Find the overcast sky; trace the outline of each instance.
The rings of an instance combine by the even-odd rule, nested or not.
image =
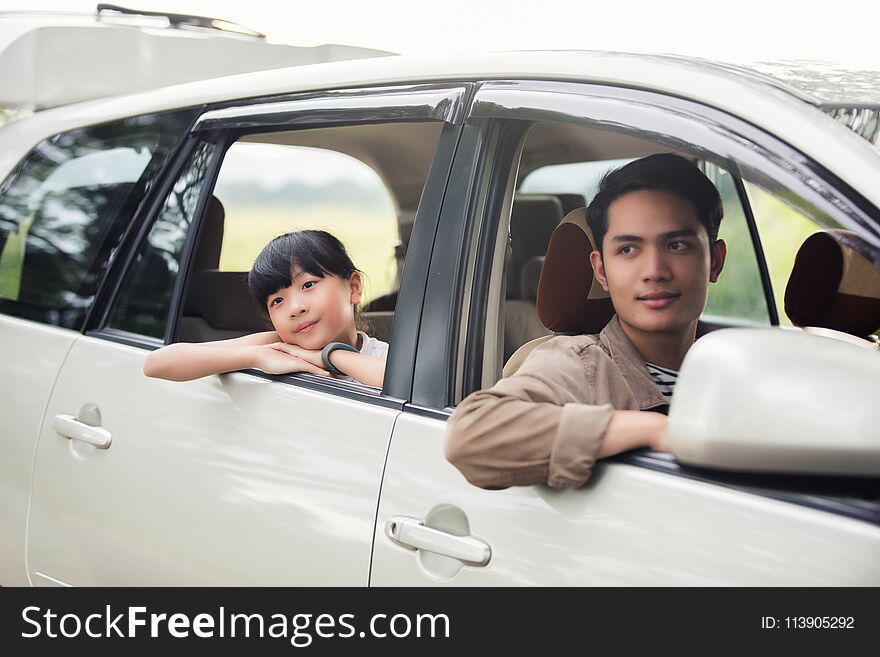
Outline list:
[[[878,0],[812,3],[801,0],[737,0],[729,2],[706,0],[581,0],[574,2],[558,0],[519,1],[509,0],[444,0],[432,3],[409,0],[287,0],[118,0],[118,4],[151,10],[198,14],[234,21],[267,34],[271,42],[299,45],[343,43],[418,55],[496,50],[561,48],[598,49],[687,54],[738,62],[772,59],[805,59],[837,62],[880,69],[880,48],[878,44]],[[0,10],[54,10],[94,12],[96,0],[0,0]]]

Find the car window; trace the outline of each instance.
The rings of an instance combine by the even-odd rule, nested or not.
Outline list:
[[[260,250],[274,237],[294,229],[324,229],[335,235],[344,243],[356,266],[364,272],[366,279],[365,304],[396,289],[398,281],[398,270],[395,252],[400,237],[395,201],[377,172],[365,163],[345,153],[321,148],[269,143],[237,142],[228,149],[213,193],[223,205],[225,217],[218,269],[225,272],[248,271]]]
[[[525,133],[518,162],[515,155],[511,167],[521,180],[506,187],[509,198],[493,207],[502,208],[491,261],[491,273],[482,274],[486,291],[475,291],[476,298],[485,298],[485,326],[475,325],[472,340],[480,340],[479,349],[459,350],[453,402],[460,401],[469,391],[490,386],[506,373],[511,373],[539,343],[555,333],[599,332],[614,311],[609,299],[591,283],[592,275],[580,275],[591,266],[585,258],[566,273],[549,276],[545,261],[555,229],[571,207],[582,207],[591,199],[600,176],[609,169],[652,153],[676,152],[700,164],[719,190],[725,211],[719,235],[727,243],[727,259],[718,281],[710,285],[707,305],[701,317],[708,330],[727,326],[775,324],[774,311],[783,325],[819,325],[864,339],[860,328],[804,313],[795,320],[786,310],[786,288],[808,290],[808,284],[790,286],[795,256],[809,235],[826,230],[832,243],[856,238],[840,236],[838,224],[825,215],[819,220],[792,209],[799,204],[783,202],[753,185],[748,185],[748,196],[737,190],[737,181],[730,169],[743,166],[681,142],[674,147],[641,133],[629,135],[601,129],[589,124],[536,122]],[[564,248],[559,241],[559,253],[579,253],[580,238],[568,230]],[[538,285],[550,285],[550,308],[537,300]],[[762,276],[762,257],[770,274]],[[757,226],[749,227],[749,209]],[[831,285],[830,271],[823,284]]]
[[[787,284],[792,273],[797,252],[810,235],[822,231],[823,227],[813,221],[798,210],[755,184],[746,181],[745,186],[755,219],[767,262],[775,302],[781,324],[791,326],[792,321],[785,311],[784,297]]]
[[[704,316],[714,321],[733,320],[766,324],[770,323],[766,300],[762,291],[761,276],[747,221],[732,175],[724,169],[711,163],[705,163],[704,171],[717,186],[723,202],[724,218],[719,233],[719,238],[725,240],[730,250],[726,263],[723,277],[709,289],[709,296]],[[525,176],[518,190],[519,194],[551,194],[559,196],[564,202],[566,196],[577,196],[589,204],[596,192],[603,174],[633,161],[628,158],[543,166]],[[562,211],[573,209],[567,205]]]
[[[133,265],[127,274],[111,311],[107,327],[164,340],[174,285],[180,268],[180,262],[187,236],[195,214],[210,160],[215,148],[214,144],[204,143],[197,148],[188,165],[175,183],[146,239],[140,247]]]
[[[724,216],[720,226],[718,238],[724,240],[728,249],[723,272],[716,283],[710,285],[707,304],[702,317],[718,321],[731,320],[770,325],[770,317],[763,289],[757,254],[753,243],[742,202],[737,191],[734,179],[730,172],[712,163],[706,163],[703,170],[717,188],[722,199]]]
[[[113,251],[154,179],[191,120],[192,112],[144,116],[59,134],[40,143],[4,183],[0,195],[0,310],[5,313],[68,328],[79,328],[94,298]]]
[[[241,137],[224,152],[215,184],[209,192],[204,184],[208,149],[199,153],[179,181],[141,249],[116,303],[109,327],[162,339],[169,319],[170,303],[187,236],[198,223],[174,341],[196,342],[231,338],[272,328],[247,290],[247,274],[258,252],[274,237],[293,230],[324,229],[341,239],[357,267],[366,274],[366,298],[360,309],[359,328],[381,341],[389,341],[406,246],[442,126],[439,122],[353,126],[265,133]],[[195,199],[202,197],[204,212],[199,222],[194,222]]]
[[[585,162],[574,162],[562,164],[543,166],[525,175],[518,190],[522,193],[581,194],[589,204],[598,189],[599,183],[603,175],[609,171],[624,165],[633,160],[627,158],[623,159],[602,160]]]

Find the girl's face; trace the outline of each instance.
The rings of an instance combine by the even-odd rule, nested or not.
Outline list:
[[[295,268],[292,274],[292,285],[267,296],[266,303],[270,320],[283,341],[313,350],[321,349],[330,342],[340,341],[355,345],[357,336],[355,325],[354,306],[360,302],[362,291],[362,277],[356,272],[347,280],[331,274],[326,274],[322,277]]]

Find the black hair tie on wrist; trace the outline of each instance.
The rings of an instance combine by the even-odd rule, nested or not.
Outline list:
[[[348,376],[343,372],[341,371],[332,364],[329,359],[331,353],[336,350],[344,350],[359,353],[359,350],[351,345],[343,342],[331,342],[322,349],[321,357],[324,368],[331,373],[340,376]]]

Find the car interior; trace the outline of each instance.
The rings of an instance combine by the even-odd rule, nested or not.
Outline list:
[[[533,125],[524,142],[506,231],[499,230],[499,252],[507,252],[502,262],[494,264],[492,277],[502,281],[498,318],[486,320],[483,386],[491,385],[503,375],[510,375],[536,345],[556,333],[598,332],[614,312],[606,293],[594,282],[587,255],[592,248],[592,236],[586,224],[585,207],[591,200],[586,193],[573,193],[568,189],[537,193],[518,190],[529,174],[544,167],[569,163],[632,159],[660,152],[678,152],[700,164],[691,154],[635,136],[574,124],[550,123]],[[880,270],[846,244],[855,238],[846,231],[822,232],[804,242],[785,294],[785,310],[795,326],[812,326],[853,337],[871,348],[878,346],[874,334],[880,327]],[[400,240],[387,246],[397,265],[396,286],[405,260],[407,244],[440,129],[439,124],[415,123],[360,126],[255,134],[242,137],[241,142],[313,147],[343,153],[364,162],[379,175],[394,202]],[[212,197],[199,234],[192,270],[188,278],[178,340],[191,341],[223,339],[269,328],[245,289],[247,271],[221,271],[218,265],[224,230],[224,198]],[[390,336],[397,291],[395,287],[375,299],[361,311],[372,335],[386,342]],[[697,335],[725,326],[714,321],[701,323]]]

